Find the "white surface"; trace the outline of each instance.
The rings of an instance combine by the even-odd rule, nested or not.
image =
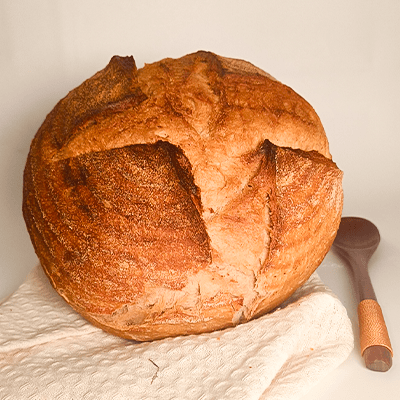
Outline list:
[[[91,325],[71,309],[54,291],[39,265],[14,294],[0,306],[0,398],[4,400],[47,399],[86,399],[107,400],[111,399],[196,400],[250,399],[259,400],[297,400],[312,387],[314,381],[326,376],[347,358],[353,347],[354,340],[350,321],[342,304],[320,280],[316,274],[279,309],[258,319],[231,329],[206,334],[172,338],[146,343],[137,343],[112,336]]]
[[[397,292],[400,275],[400,210],[400,159],[398,152],[400,141],[400,1],[339,0],[334,2],[322,0],[198,1],[169,1],[31,0],[0,0],[0,298],[9,295],[20,285],[37,262],[21,216],[22,174],[30,142],[46,115],[61,97],[95,72],[103,68],[114,54],[135,56],[138,66],[167,57],[177,57],[201,49],[213,51],[224,56],[246,59],[290,86],[309,101],[319,114],[327,132],[334,160],[345,173],[344,183],[345,199],[344,214],[366,217],[375,222],[381,231],[382,243],[371,262],[371,275],[389,330],[395,354],[393,369],[383,375],[364,369],[356,348],[346,362],[315,387],[305,399],[397,399],[400,370],[396,356],[400,343],[400,323]],[[322,279],[338,294],[356,327],[355,303],[345,268],[324,268],[319,271]]]

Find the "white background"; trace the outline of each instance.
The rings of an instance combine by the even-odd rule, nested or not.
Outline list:
[[[15,0],[0,0],[0,299],[12,293],[22,282],[37,260],[25,228],[21,210],[23,169],[31,140],[47,114],[59,100],[85,79],[105,67],[112,55],[133,55],[138,66],[168,57],[176,58],[198,50],[208,50],[224,56],[248,60],[293,88],[313,105],[325,126],[334,160],[344,172],[345,215],[355,215],[372,219],[380,229],[382,242],[370,265],[372,280],[386,319],[395,353],[394,364],[388,373],[376,373],[365,369],[358,353],[358,343],[347,361],[313,388],[304,399],[398,399],[400,368],[396,354],[400,349],[400,333],[398,287],[400,280],[400,155],[400,0],[336,0],[193,1]],[[329,262],[320,267],[320,276],[337,294],[347,308],[353,324],[357,329],[355,301],[347,272],[344,267],[332,269]]]

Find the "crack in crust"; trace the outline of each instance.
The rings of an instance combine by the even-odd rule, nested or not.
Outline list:
[[[52,284],[68,303],[94,324],[117,335],[138,340],[149,340],[176,335],[205,332],[241,323],[276,307],[307,279],[319,264],[331,245],[338,226],[342,207],[341,172],[331,160],[325,133],[317,115],[309,104],[292,90],[248,62],[224,58],[208,52],[199,52],[177,59],[166,59],[138,70],[132,57],[113,57],[108,66],[71,92],[54,107],[33,139],[24,174],[24,217],[37,254]]]

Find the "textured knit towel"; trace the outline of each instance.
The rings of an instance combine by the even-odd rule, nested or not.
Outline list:
[[[312,386],[346,359],[353,347],[353,333],[346,311],[339,301],[322,283],[316,274],[279,309],[261,318],[233,328],[202,335],[172,338],[148,343],[139,343],[112,336],[92,326],[70,308],[53,290],[41,269],[36,267],[17,291],[0,305],[0,400],[36,399],[40,400],[123,399],[197,399],[205,400],[298,399]]]

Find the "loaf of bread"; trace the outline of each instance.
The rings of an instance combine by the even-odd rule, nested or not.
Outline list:
[[[295,92],[248,62],[226,58],[202,51],[176,59],[166,59],[137,69],[133,57],[113,57],[106,67],[72,91],[54,107],[33,139],[24,174],[23,213],[36,253],[53,287],[75,310],[95,325],[115,335],[141,341],[212,331],[243,323],[276,308],[307,280],[326,255],[336,235],[342,211],[342,173],[331,159],[325,132],[313,108]]]

